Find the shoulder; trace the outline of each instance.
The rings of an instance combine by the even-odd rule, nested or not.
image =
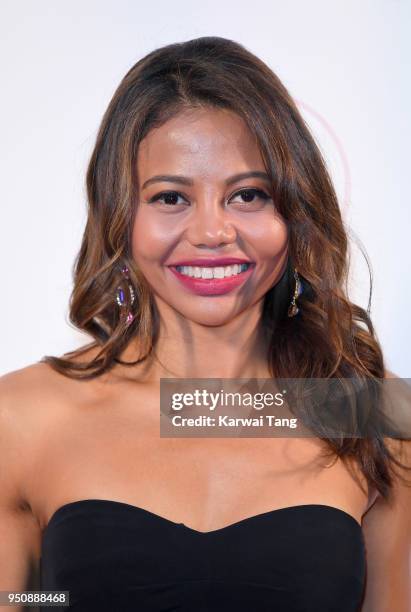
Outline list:
[[[4,419],[7,415],[8,420],[18,420],[21,418],[27,418],[31,415],[39,415],[42,407],[47,399],[54,394],[64,391],[68,384],[64,377],[55,371],[47,363],[37,362],[24,367],[20,369],[14,370],[0,376],[0,409]]]
[[[0,376],[0,392],[2,393],[3,397],[18,393],[22,394],[34,386],[38,388],[41,383],[53,377],[54,372],[48,364],[41,362],[36,362],[21,368],[11,371],[10,371]]]
[[[397,375],[392,372],[388,370],[385,370],[384,373],[384,377],[387,378],[400,378]]]
[[[95,378],[89,379],[82,379],[60,373],[45,361],[38,361],[22,368],[8,372],[0,377],[0,410],[16,418],[20,416],[28,418],[32,415],[39,417],[49,404],[58,401],[60,406],[78,399],[86,401],[91,398],[95,398],[104,391],[113,376],[111,372],[105,373]],[[94,342],[90,342],[58,357],[60,357],[71,363],[84,364],[93,361],[101,353],[101,347]]]
[[[40,551],[40,529],[28,503],[24,491],[25,476],[24,459],[29,453],[28,445],[30,426],[26,418],[32,384],[32,371],[31,366],[5,374],[0,377],[0,536],[2,543],[0,559],[0,578],[1,588],[15,588],[19,590],[39,587],[27,582],[30,572],[34,572]]]
[[[57,382],[57,375],[47,364],[35,363],[19,369],[9,372],[0,376],[0,434],[1,456],[2,462],[6,461],[5,452],[14,450],[13,455],[13,465],[17,467],[28,454],[20,452],[24,449],[28,451],[37,433],[44,424],[44,419],[52,401],[52,397],[57,395],[64,396],[61,383]]]
[[[108,387],[105,383],[108,377],[103,375],[97,379],[78,379],[63,374],[52,368],[50,364],[43,361],[39,361],[23,367],[6,373],[0,376],[0,429],[7,428],[10,436],[15,432],[21,443],[25,443],[46,425],[57,421],[65,411],[72,413],[75,406],[86,405],[90,402],[98,402]],[[91,361],[99,353],[99,348],[92,345],[87,345],[78,349],[79,353],[73,351],[62,356],[70,361],[81,363]]]
[[[411,470],[402,470],[396,468],[407,481],[403,482],[401,478],[395,477],[390,499],[386,501],[380,496],[363,518],[363,529],[367,558],[367,579],[365,600],[362,612],[383,612],[390,609],[400,612],[408,612],[410,603],[409,599],[410,587],[409,562],[411,551]],[[407,465],[411,467],[411,441],[406,441],[401,444],[397,441],[391,441],[389,445],[397,458]]]
[[[42,451],[65,425],[74,418],[76,406],[84,406],[99,399],[96,386],[92,381],[78,381],[63,375],[53,369],[48,363],[36,362],[22,368],[8,372],[0,376],[0,463],[2,467],[0,487],[3,493],[6,487],[4,480],[7,479],[9,491],[8,498],[10,503],[20,507],[27,504],[26,488],[27,475],[32,473],[32,467],[35,463],[34,459],[40,456]]]
[[[367,555],[367,577],[365,597],[362,612],[382,612],[388,609],[394,609],[399,612],[408,612],[410,603],[409,598],[410,581],[409,570],[409,561],[411,550],[411,470],[395,466],[395,474],[393,478],[393,485],[389,500],[384,500],[380,495],[364,515],[362,524]],[[396,459],[407,466],[411,467],[411,441],[386,438],[384,442],[389,450]],[[384,374],[386,378],[399,378],[394,374],[388,371]]]
[[[10,559],[19,550],[21,555],[31,555],[32,560],[39,554],[39,527],[33,514],[26,495],[27,467],[33,459],[33,452],[38,435],[43,425],[43,420],[40,415],[42,403],[42,389],[48,373],[44,365],[33,364],[23,368],[0,375],[0,528],[1,538]]]
[[[48,364],[44,362],[36,362],[22,368],[11,371],[0,376],[0,445],[6,436],[9,446],[13,441],[22,448],[29,449],[35,440],[37,435],[44,434],[48,425],[52,424],[65,410],[69,409],[77,402],[85,401],[88,395],[93,394],[93,385],[64,376],[55,370]],[[23,456],[28,454],[22,452]]]
[[[29,413],[29,407],[45,393],[49,387],[47,383],[54,378],[49,372],[50,368],[46,364],[40,363],[35,363],[17,370],[14,370],[0,376],[0,417],[4,426],[7,422],[9,425],[19,420]]]

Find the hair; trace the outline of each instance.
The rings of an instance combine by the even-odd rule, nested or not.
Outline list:
[[[118,363],[131,366],[141,363],[153,353],[158,337],[158,317],[149,284],[137,268],[131,254],[131,228],[138,195],[137,154],[139,144],[149,132],[184,110],[208,107],[234,111],[257,137],[262,157],[271,181],[272,196],[289,229],[288,265],[282,277],[265,295],[262,322],[269,335],[268,366],[273,377],[306,378],[352,378],[377,381],[385,377],[384,358],[370,316],[372,277],[367,311],[347,298],[347,283],[349,263],[347,233],[341,215],[337,197],[323,157],[293,99],[275,73],[261,60],[239,43],[220,37],[202,37],[156,49],[138,61],[125,75],[115,92],[102,119],[86,173],[88,215],[80,249],[73,266],[74,284],[70,299],[69,319],[72,324],[92,337],[92,343],[61,356],[45,356],[41,359],[64,376],[79,379],[96,378]],[[387,500],[393,485],[394,464],[403,466],[389,449],[382,429],[375,429],[372,437],[328,438],[312,423],[332,454],[348,462],[353,458],[369,483]],[[298,301],[300,310],[296,316],[287,318],[287,309],[294,292],[294,267],[298,270],[304,290]],[[137,340],[143,354],[135,362],[125,362],[118,358],[132,339]],[[74,360],[92,347],[101,349],[90,361]],[[118,287],[123,288],[126,308],[120,308],[115,299]],[[361,407],[355,403],[351,408],[357,421]],[[134,287],[135,300],[127,291],[127,281]],[[130,270],[128,281],[121,272],[124,265]],[[130,324],[126,317],[129,310],[134,317]]]

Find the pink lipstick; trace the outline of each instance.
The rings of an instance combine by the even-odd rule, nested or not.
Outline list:
[[[255,266],[255,263],[244,259],[234,258],[220,258],[218,259],[194,259],[179,262],[168,266],[171,271],[176,277],[187,289],[196,294],[205,296],[220,295],[227,293],[240,286],[250,277]],[[204,268],[224,267],[236,264],[241,265],[240,272],[232,275],[221,278],[214,277],[210,278],[195,277],[182,273],[182,266],[192,266]]]

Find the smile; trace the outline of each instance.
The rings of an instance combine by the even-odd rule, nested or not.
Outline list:
[[[208,266],[169,266],[168,268],[184,287],[192,293],[205,296],[220,295],[228,293],[244,284],[252,273],[255,267],[255,262],[245,263],[214,267]]]
[[[215,267],[184,266],[175,266],[176,270],[181,274],[194,278],[199,278],[206,279],[217,278],[221,279],[237,275],[248,270],[251,264],[249,263],[244,263],[242,264],[237,264],[225,266]]]

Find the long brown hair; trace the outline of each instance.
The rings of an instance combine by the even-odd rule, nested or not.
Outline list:
[[[132,365],[143,362],[153,351],[158,337],[158,321],[150,287],[132,260],[130,240],[133,216],[138,196],[136,162],[139,143],[151,129],[162,124],[185,108],[208,106],[232,110],[243,118],[258,140],[262,156],[272,183],[272,196],[289,229],[289,262],[283,277],[265,296],[262,322],[270,336],[269,366],[273,377],[308,378],[353,377],[383,379],[385,374],[383,354],[369,315],[370,300],[367,311],[348,300],[346,286],[348,271],[348,241],[336,194],[323,158],[293,99],[274,72],[261,60],[237,42],[219,37],[203,37],[155,49],[131,67],[117,88],[102,119],[87,171],[88,217],[80,249],[73,267],[74,285],[70,300],[69,320],[94,339],[91,344],[59,357],[46,356],[41,359],[65,376],[84,379],[96,378],[118,363],[127,364],[118,358],[132,338],[137,338],[143,353]],[[378,431],[370,438],[324,438],[333,455],[357,461],[368,482],[387,499],[392,486],[393,464],[401,465],[385,443],[383,431]],[[286,311],[293,294],[293,270],[295,266],[303,280],[304,292],[298,300],[300,311],[296,317],[286,317]],[[121,269],[126,264],[136,297],[132,304]],[[91,361],[73,361],[92,346],[101,348]],[[119,308],[114,297],[119,286],[124,289],[127,308]],[[126,319],[128,309],[135,317],[130,325]]]

